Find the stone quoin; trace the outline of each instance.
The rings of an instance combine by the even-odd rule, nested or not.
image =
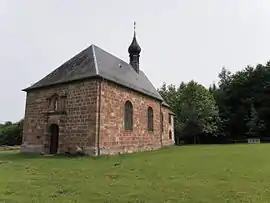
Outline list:
[[[131,44],[128,49],[130,59],[129,64],[95,45],[90,46],[76,55],[39,81],[33,85],[23,90],[27,94],[26,98],[25,115],[23,130],[23,142],[21,148],[21,152],[33,152],[47,154],[68,153],[72,154],[79,151],[92,156],[128,153],[157,149],[174,144],[174,130],[173,113],[170,108],[140,68],[139,60],[141,49],[136,38],[135,28],[134,31],[134,36]]]

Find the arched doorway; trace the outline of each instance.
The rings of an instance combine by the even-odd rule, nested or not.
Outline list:
[[[56,154],[58,150],[59,133],[59,128],[57,124],[53,124],[51,125],[50,126],[50,153],[52,154]]]

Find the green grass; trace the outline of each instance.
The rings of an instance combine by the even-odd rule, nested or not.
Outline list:
[[[186,203],[251,202],[265,203],[270,201],[270,144],[259,144],[257,145],[235,145],[195,146],[175,147],[148,152],[110,157],[89,158],[45,157],[34,155],[23,155],[12,151],[0,152],[0,202],[11,203],[29,203],[33,202],[44,203],[67,203],[71,202],[84,203],[107,202],[117,203],[136,202],[151,202],[155,203],[168,202]]]

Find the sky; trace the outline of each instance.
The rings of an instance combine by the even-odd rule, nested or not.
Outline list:
[[[21,90],[36,82],[76,54],[92,44],[96,45],[118,57],[128,62],[128,48],[133,36],[133,22],[136,21],[137,40],[141,47],[140,67],[152,82],[157,89],[164,83],[178,85],[183,81],[195,80],[207,87],[214,82],[218,81],[218,74],[223,66],[233,72],[243,69],[248,65],[265,64],[270,58],[270,0],[169,0],[165,1],[157,0],[75,0],[56,0],[52,1],[44,0],[0,0],[0,89],[1,93],[0,106],[0,122],[11,121],[15,122],[24,117],[26,93]]]

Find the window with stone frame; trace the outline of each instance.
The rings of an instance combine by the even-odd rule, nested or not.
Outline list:
[[[148,131],[153,131],[153,111],[152,107],[148,107],[147,115],[148,117]]]
[[[130,101],[126,101],[124,109],[124,124],[125,130],[133,130],[133,107],[131,102]]]
[[[169,134],[169,139],[172,139],[172,133],[170,129]]]
[[[59,104],[58,97],[55,97],[53,101],[53,110],[56,110],[54,111],[58,110],[59,106]]]
[[[59,110],[59,98],[57,94],[52,95],[48,100],[49,100],[49,110],[51,111],[55,111]]]
[[[162,112],[161,115],[161,130],[163,133],[164,129],[164,125],[163,127],[164,123],[164,117]]]

